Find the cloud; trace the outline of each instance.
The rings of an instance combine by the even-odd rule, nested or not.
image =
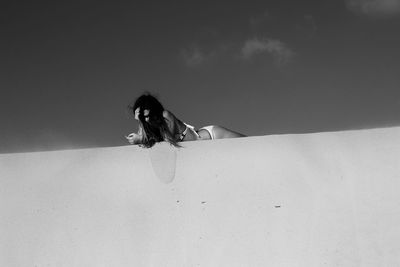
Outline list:
[[[400,0],[345,0],[347,8],[352,11],[359,14],[366,15],[372,17],[379,17],[381,18],[392,17],[400,14]]]
[[[196,66],[201,64],[206,60],[207,56],[202,52],[198,46],[192,46],[191,48],[185,49],[182,52],[182,56],[184,61],[186,65],[191,67]]]
[[[220,43],[209,45],[200,45],[196,43],[189,47],[181,50],[181,57],[184,63],[188,67],[194,67],[202,65],[207,63],[214,62],[217,60],[222,58],[230,53],[233,47],[232,43],[226,42],[220,42]]]
[[[265,53],[269,53],[273,58],[276,64],[280,66],[287,64],[291,60],[295,53],[285,44],[279,40],[266,38],[264,39],[253,38],[246,41],[241,50],[242,58],[248,60],[257,55]]]

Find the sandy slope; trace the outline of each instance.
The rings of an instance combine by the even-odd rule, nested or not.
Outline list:
[[[312,134],[253,137],[248,138],[184,143],[185,148],[177,149],[162,144],[151,150],[130,146],[110,148],[0,155],[0,266],[191,266],[400,266],[400,127],[370,130]]]

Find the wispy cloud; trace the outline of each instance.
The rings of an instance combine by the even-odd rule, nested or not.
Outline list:
[[[271,54],[276,64],[280,66],[287,64],[291,60],[294,55],[294,53],[286,44],[279,40],[275,39],[266,38],[262,39],[254,38],[246,41],[243,46],[241,50],[242,58],[248,60],[258,55],[265,53]]]
[[[193,46],[189,48],[183,49],[181,54],[184,61],[187,66],[191,67],[196,66],[201,64],[205,61],[207,57],[205,53],[203,51],[202,52],[198,46]]]
[[[290,23],[276,16],[271,15],[267,10],[249,18],[249,34],[255,38],[246,38],[239,40],[221,40],[221,36],[215,33],[211,37],[208,33],[206,40],[198,40],[192,43],[192,45],[182,49],[180,55],[183,63],[188,67],[195,67],[214,62],[214,63],[225,60],[239,59],[249,61],[259,56],[262,60],[273,61],[274,64],[279,67],[283,66],[290,62],[295,54],[291,48],[287,44],[280,40],[280,31],[276,32],[274,23],[279,23],[279,28],[285,27],[296,30],[301,34],[311,37],[315,34],[317,27],[314,18],[310,15],[305,15],[301,17],[301,21],[296,24]]]
[[[200,45],[199,43],[195,43],[190,46],[185,48],[181,50],[181,57],[184,63],[188,67],[194,67],[210,63],[227,56],[231,56],[230,52],[231,53],[234,46],[233,42],[222,42],[211,45]]]
[[[392,17],[400,14],[400,0],[345,0],[347,8],[352,11],[356,13],[366,15],[372,17]]]

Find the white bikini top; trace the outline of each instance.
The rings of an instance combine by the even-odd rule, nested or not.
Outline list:
[[[183,141],[183,140],[185,137],[189,128],[191,130],[197,135],[197,131],[196,133],[194,126],[192,126],[183,122],[184,123],[186,127],[184,131],[183,131],[179,137],[179,141]]]

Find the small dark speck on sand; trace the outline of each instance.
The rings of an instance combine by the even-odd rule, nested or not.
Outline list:
[[[206,204],[207,202],[206,201],[202,201],[201,204]]]
[[[280,205],[276,205],[275,208],[281,208],[281,206]]]
[[[175,202],[180,203],[180,201],[178,200]]]

